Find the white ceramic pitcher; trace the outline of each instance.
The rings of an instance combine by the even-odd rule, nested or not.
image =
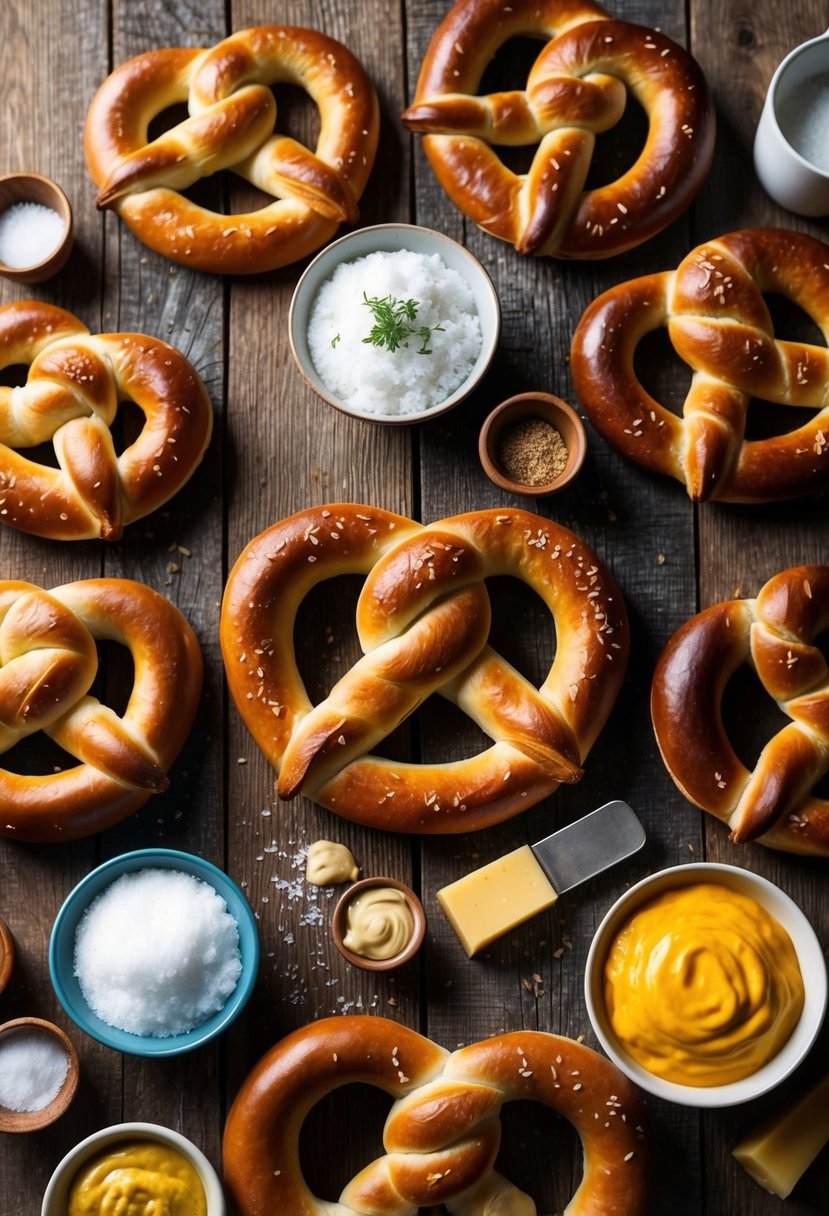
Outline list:
[[[788,210],[806,216],[829,216],[829,169],[814,164],[794,148],[784,135],[779,122],[781,107],[794,100],[806,82],[818,74],[827,74],[829,86],[829,29],[827,32],[796,47],[782,60],[771,80],[754,141],[754,165],[761,183],[769,195]]]

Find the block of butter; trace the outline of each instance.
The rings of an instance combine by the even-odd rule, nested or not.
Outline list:
[[[470,957],[502,935],[553,904],[561,894],[589,879],[639,850],[645,842],[645,832],[638,818],[627,803],[615,799],[534,845],[525,845],[438,891],[437,898]]]

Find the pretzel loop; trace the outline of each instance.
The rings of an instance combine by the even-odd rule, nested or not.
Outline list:
[[[645,1110],[636,1089],[611,1063],[588,1048],[560,1036],[531,1031],[502,1035],[449,1054],[408,1028],[380,1018],[345,1016],[318,1021],[288,1036],[264,1056],[247,1077],[229,1112],[223,1140],[224,1177],[239,1216],[261,1216],[274,1212],[290,1212],[292,1216],[321,1216],[335,1208],[345,1216],[414,1216],[419,1209],[445,1204],[452,1216],[475,1216],[484,1211],[506,1211],[535,1216],[535,1202],[492,1169],[500,1139],[500,1109],[506,1101],[533,1100],[555,1109],[576,1126],[584,1148],[584,1176],[566,1211],[576,1216],[640,1216],[645,1210]],[[377,1086],[396,1098],[384,1128],[384,1154],[347,1183],[336,1206],[314,1197],[302,1175],[297,1145],[302,1124],[311,1107],[333,1089],[356,1081]]]
[[[308,254],[332,237],[341,221],[358,219],[357,203],[371,171],[379,131],[379,110],[374,88],[357,60],[339,43],[313,30],[272,24],[239,31],[212,48],[198,51],[163,49],[135,57],[116,70],[100,88],[90,108],[85,129],[85,149],[90,172],[99,188],[98,207],[113,207],[143,242],[167,257],[194,268],[222,273],[254,273],[283,266]],[[225,216],[194,203],[179,193],[220,169],[229,169],[275,199],[257,211]],[[314,151],[276,132],[277,108],[270,87],[283,81],[305,89],[320,111],[320,134]],[[186,100],[189,117],[154,140],[148,141],[149,122],[170,106]]]
[[[611,289],[593,302],[580,320],[572,342],[571,363],[576,390],[584,410],[607,440],[633,462],[683,481],[694,501],[713,499],[736,502],[775,501],[813,493],[829,485],[829,352],[822,346],[777,339],[763,293],[779,293],[803,309],[829,340],[829,247],[808,236],[777,229],[750,229],[732,233],[694,249],[676,271],[647,276]],[[651,396],[639,381],[634,368],[635,351],[644,334],[665,325],[675,351],[694,371],[680,418]],[[766,439],[745,439],[751,397],[814,412],[793,429]]]
[[[221,640],[229,686],[241,715],[277,773],[282,798],[301,792],[349,819],[397,831],[453,832],[495,823],[530,806],[565,782],[579,780],[582,762],[609,713],[623,677],[628,647],[627,622],[620,594],[594,554],[567,529],[519,510],[487,511],[452,517],[427,527],[374,507],[343,504],[303,511],[260,534],[240,556],[228,580],[222,611]],[[293,647],[294,620],[304,595],[318,582],[344,572],[367,575],[357,608],[358,635],[365,654],[318,706],[312,706],[298,672]],[[508,574],[527,582],[543,599],[556,624],[556,653],[549,675],[537,689],[489,647],[490,605],[483,579]],[[434,691],[459,705],[495,742],[480,755],[450,764],[398,764],[367,753]]]
[[[33,300],[0,307],[0,369],[18,363],[30,364],[26,384],[17,388],[0,387],[0,521],[35,534],[57,539],[120,538],[124,526],[150,513],[169,499],[186,482],[202,458],[212,430],[212,408],[206,390],[194,368],[181,353],[157,339],[139,334],[108,334],[92,336],[75,317],[61,309]],[[133,400],[144,414],[144,426],[131,444],[118,456],[110,430],[121,400]],[[18,451],[52,440],[59,467],[54,468]]]
[[[166,772],[180,749],[195,712],[201,687],[202,667],[198,642],[184,619],[167,600],[139,583],[112,578],[72,583],[48,592],[25,582],[0,581],[0,755],[25,737],[41,729],[79,763],[74,767],[45,776],[24,776],[0,767],[0,801],[3,805],[2,832],[23,840],[69,840],[110,826],[167,786]],[[99,669],[95,639],[117,640],[132,652],[135,683],[126,709],[121,717],[88,693]]]
[[[829,801],[812,794],[813,787],[829,770],[829,668],[814,639],[829,626],[829,566],[792,567],[768,580],[755,600],[733,601],[711,607],[693,618],[674,635],[661,656],[654,675],[651,704],[655,732],[665,763],[678,786],[690,800],[729,824],[734,842],[752,840],[788,851],[829,855]],[[752,666],[767,692],[791,721],[766,744],[751,772],[738,759],[722,725],[721,704],[726,683],[743,662]]]
[[[516,0],[508,6],[497,0],[458,0],[434,35],[421,70],[414,102],[402,116],[406,126],[425,135],[424,150],[439,180],[453,201],[484,230],[513,244],[520,253],[582,258],[609,257],[644,241],[670,223],[688,206],[706,176],[713,155],[714,113],[702,72],[687,52],[657,32],[610,19],[605,11],[587,0],[571,4],[563,0]],[[592,191],[584,189],[597,136],[613,127],[623,115],[629,91],[643,107],[650,123],[646,143],[635,163],[615,181]],[[525,90],[476,96],[484,69],[497,50],[512,37],[528,35],[549,39],[530,70]],[[523,176],[510,171],[490,145],[526,145],[539,143],[531,168]]]

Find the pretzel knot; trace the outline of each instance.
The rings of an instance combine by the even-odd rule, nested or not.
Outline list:
[[[62,309],[36,301],[25,301],[0,308],[0,369],[17,364],[29,364],[27,382],[19,388],[0,387],[0,521],[36,535],[57,539],[120,538],[124,526],[159,508],[185,484],[201,460],[212,430],[212,407],[204,385],[187,358],[165,343],[142,334],[108,334],[92,336],[78,319]],[[122,400],[132,400],[144,414],[144,425],[135,439],[117,456],[110,429]],[[19,451],[52,440],[58,465],[57,469]]]
[[[803,309],[829,340],[829,247],[808,236],[777,229],[746,229],[696,247],[675,271],[645,276],[610,289],[587,308],[574,335],[570,362],[579,399],[590,419],[609,442],[635,463],[683,481],[694,500],[717,499],[736,502],[763,502],[790,498],[823,490],[829,483],[829,353],[824,346],[777,339],[763,293],[778,293]],[[673,348],[694,372],[680,417],[652,398],[639,381],[634,366],[635,351],[644,334],[666,325]],[[760,398],[804,413],[800,426],[765,439],[745,439],[750,399]]]
[[[253,273],[278,268],[305,256],[332,238],[341,222],[357,220],[357,203],[372,168],[379,130],[379,108],[373,86],[358,62],[340,43],[316,31],[289,26],[272,25],[242,30],[207,50],[163,49],[139,55],[118,68],[102,85],[90,107],[85,126],[85,150],[90,173],[100,189],[98,207],[113,207],[143,242],[170,259],[198,269],[223,273]],[[180,193],[220,169],[230,169],[276,201],[257,210],[228,216],[205,209]],[[320,131],[315,152],[276,131],[277,107],[270,85],[284,81],[305,89],[320,111]],[[148,124],[166,108],[186,101],[190,116],[150,142]]]
[[[788,851],[829,855],[829,801],[812,794],[813,788],[829,770],[829,668],[814,639],[829,626],[829,566],[808,566],[789,569],[768,580],[755,600],[734,600],[711,607],[691,619],[670,640],[658,662],[653,683],[651,706],[656,736],[666,764],[675,782],[690,800],[729,824],[734,842],[753,840]],[[767,692],[791,721],[769,740],[750,772],[737,757],[722,725],[721,702],[726,683],[743,662],[752,666]]]
[[[43,776],[21,774],[0,768],[1,831],[22,840],[55,841],[85,836],[117,822],[167,786],[166,772],[181,748],[192,721],[201,690],[202,662],[197,640],[182,616],[168,601],[142,584],[122,579],[99,579],[68,584],[48,592],[26,582],[0,581],[0,753],[6,753],[24,738],[41,730],[78,761],[77,766]],[[134,686],[122,717],[89,693],[99,669],[95,638],[115,640],[130,649],[134,666]]]
[[[501,1035],[450,1054],[415,1032],[382,1018],[345,1016],[318,1021],[288,1036],[263,1057],[247,1077],[228,1114],[223,1145],[225,1179],[239,1216],[260,1216],[281,1211],[296,1216],[321,1216],[335,1208],[345,1216],[413,1216],[420,1209],[443,1204],[455,1216],[475,1216],[494,1211],[536,1216],[535,1202],[492,1169],[500,1142],[500,1110],[505,1101],[532,1100],[553,1108],[574,1124],[584,1147],[584,1178],[566,1210],[573,1216],[638,1216],[645,1211],[646,1148],[644,1107],[637,1090],[610,1062],[588,1048],[561,1036],[531,1031]],[[384,1128],[384,1153],[347,1184],[336,1206],[312,1195],[299,1165],[298,1141],[302,1122],[313,1105],[334,1088],[354,1082],[373,1084],[396,1097]]]
[[[222,611],[221,642],[229,686],[241,716],[278,775],[278,793],[287,799],[299,791],[346,818],[390,830],[425,833],[458,832],[498,822],[533,805],[563,782],[579,779],[583,760],[609,714],[623,678],[628,652],[628,627],[622,599],[609,573],[588,547],[563,527],[520,510],[486,511],[451,517],[427,527],[375,507],[341,504],[302,511],[257,536],[238,559],[227,583]],[[338,574],[368,575],[357,606],[357,627],[364,655],[316,708],[312,705],[298,671],[292,642],[298,605],[313,585]],[[543,599],[555,620],[556,654],[548,677],[538,690],[487,645],[491,612],[483,578],[508,573],[528,583]],[[496,742],[486,752],[452,764],[404,764],[365,754],[435,691],[457,704]]]
[[[437,177],[454,202],[484,230],[513,244],[519,252],[570,258],[605,258],[641,243],[673,221],[691,202],[708,172],[714,149],[714,111],[702,71],[686,51],[656,31],[610,19],[603,9],[587,0],[572,5],[561,0],[460,0],[438,27],[423,63],[413,105],[402,116],[411,130],[425,133],[424,148]],[[585,188],[597,136],[616,125],[624,111],[629,90],[645,110],[649,125],[646,142],[634,164],[615,180],[594,190]],[[511,38],[526,35],[550,39],[531,68],[525,89],[478,96],[483,71],[497,50]],[[495,147],[538,144],[528,173],[516,174],[501,161]]]

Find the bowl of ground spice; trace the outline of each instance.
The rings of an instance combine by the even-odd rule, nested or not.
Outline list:
[[[572,482],[582,467],[586,451],[586,434],[581,420],[573,408],[556,396],[541,392],[527,392],[509,398],[494,409],[484,422],[479,439],[479,454],[484,471],[495,484],[511,493],[539,497],[553,494]]]

